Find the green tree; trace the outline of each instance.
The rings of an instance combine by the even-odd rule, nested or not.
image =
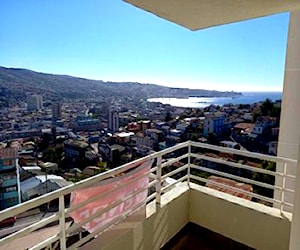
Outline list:
[[[54,147],[49,147],[44,154],[44,160],[47,161],[56,163],[60,166],[62,162],[63,154],[64,153],[63,146],[62,144],[59,144]]]
[[[268,97],[262,104],[260,108],[261,112],[263,116],[270,116],[272,111],[274,107],[274,104]]]
[[[249,109],[250,108],[250,104],[239,104],[238,109]]]
[[[274,185],[275,181],[275,177],[272,175],[265,174],[256,172],[253,175],[253,180],[254,180],[268,184],[273,185]],[[254,186],[254,192],[267,197],[273,198],[273,190],[271,189],[258,186]],[[276,171],[276,163],[274,162],[267,161],[263,161],[260,166],[260,168],[271,171]]]
[[[198,141],[198,137],[196,133],[193,133],[191,134],[189,139],[192,141],[198,142],[196,141]]]
[[[271,114],[269,114],[273,117],[280,118],[281,110],[281,108],[279,107],[274,106],[272,110],[271,109]]]
[[[256,112],[253,114],[253,123],[255,123],[257,121],[258,117],[262,116],[262,114],[260,110]]]
[[[100,171],[99,169],[99,173],[100,173],[104,172],[108,170],[107,166],[107,162],[100,161],[96,164],[98,168],[99,166]]]
[[[282,107],[275,106],[275,105],[270,99],[266,99],[262,104],[260,107],[260,109],[254,113],[253,114],[253,122],[255,123],[258,117],[263,116],[269,116],[273,117],[280,118],[281,108]]]

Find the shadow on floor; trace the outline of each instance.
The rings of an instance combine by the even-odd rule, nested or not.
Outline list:
[[[255,250],[252,248],[244,245],[207,229],[190,222],[173,237],[161,250]]]

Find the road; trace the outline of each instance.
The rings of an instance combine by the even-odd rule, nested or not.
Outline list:
[[[14,226],[8,227],[7,227],[0,229],[0,238],[2,238],[6,236],[22,229],[36,222],[48,217],[52,215],[54,213],[48,212],[42,212],[44,213],[40,213],[24,217],[20,218],[17,218],[17,220]]]
[[[18,238],[12,241],[0,246],[0,250],[11,250],[28,249],[41,242],[48,239],[54,235],[57,235],[60,231],[60,227],[59,225],[55,225],[53,226],[47,227],[33,232],[24,237]],[[66,224],[66,228],[68,228],[69,227],[71,222],[67,222]]]

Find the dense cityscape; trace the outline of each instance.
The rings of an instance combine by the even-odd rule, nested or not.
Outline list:
[[[281,100],[273,101],[266,99],[265,101],[251,104],[227,104],[222,106],[212,105],[202,108],[185,108],[166,105],[156,102],[150,102],[145,98],[110,96],[100,101],[95,98],[84,100],[79,98],[68,100],[49,99],[41,94],[29,93],[23,101],[19,101],[1,108],[0,132],[1,150],[1,210],[18,204],[69,185],[73,183],[112,169],[121,165],[189,140],[243,150],[247,150],[272,155],[277,154]],[[217,168],[209,163],[205,164],[212,168]],[[263,193],[271,197],[274,193]],[[260,168],[260,163],[252,163]],[[205,178],[211,177],[202,173]]]

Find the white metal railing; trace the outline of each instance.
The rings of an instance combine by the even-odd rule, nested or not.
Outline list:
[[[26,202],[0,212],[0,221],[7,218],[18,215],[33,208],[37,208],[42,205],[54,200],[58,200],[59,207],[58,211],[47,217],[8,235],[0,239],[0,247],[15,240],[23,237],[41,228],[48,228],[51,222],[52,228],[54,222],[58,223],[59,233],[52,235],[44,241],[38,242],[33,244],[29,249],[41,249],[46,248],[51,249],[55,246],[61,249],[73,249],[78,247],[103,232],[141,208],[140,206],[131,208],[123,214],[113,219],[110,223],[83,237],[80,230],[82,226],[90,222],[104,213],[126,201],[139,193],[152,188],[156,191],[152,192],[148,192],[147,202],[154,200],[159,207],[161,200],[161,195],[180,182],[187,181],[187,182],[196,181],[206,183],[207,179],[197,175],[197,170],[208,174],[215,175],[263,188],[274,190],[278,190],[282,193],[281,200],[240,189],[221,183],[215,182],[214,184],[220,187],[248,195],[259,200],[267,202],[270,204],[279,204],[282,213],[284,210],[285,206],[291,207],[294,205],[284,201],[284,197],[285,193],[294,193],[294,191],[285,187],[286,179],[295,179],[295,176],[288,174],[286,169],[290,167],[296,167],[298,161],[285,158],[265,155],[199,143],[189,141],[150,155],[106,172],[95,176]],[[67,225],[66,221],[70,216],[71,213],[85,206],[90,203],[100,199],[105,195],[109,195],[109,193],[122,188],[130,183],[122,184],[104,194],[102,193],[97,194],[74,206],[66,207],[65,200],[65,196],[77,190],[89,187],[106,179],[127,172],[136,164],[152,158],[156,163],[148,172],[137,178],[149,177],[149,182],[148,186],[142,189],[133,191],[131,195],[115,201],[104,209],[98,211],[81,222],[76,224]],[[282,186],[278,186],[262,182],[234,174],[203,166],[194,165],[195,159],[200,160],[204,160],[228,166],[234,169],[241,169],[249,171],[249,173],[258,173],[283,178]],[[271,161],[284,164],[284,170],[282,173],[254,167],[249,165],[233,162],[221,157],[212,157],[203,153],[206,150],[260,160]],[[67,240],[75,234],[79,234],[77,242],[71,245],[67,244]],[[176,180],[169,184],[164,186],[163,184],[168,177],[172,177]],[[179,167],[171,169],[165,169],[177,162],[181,162]]]
[[[247,158],[258,159],[263,161],[274,162],[277,164],[284,164],[283,172],[272,171],[247,165],[234,162],[227,161],[226,159],[209,157],[202,154],[202,155],[191,153],[190,157],[207,160],[213,162],[226,165],[238,169],[244,169],[249,171],[253,173],[260,173],[282,178],[282,186],[276,186],[274,180],[274,184],[270,184],[262,182],[256,181],[252,179],[226,173],[221,171],[210,169],[206,167],[198,166],[191,165],[191,169],[196,169],[213,174],[214,174],[237,181],[250,184],[255,186],[269,189],[273,191],[281,191],[281,199],[279,200],[265,196],[254,193],[251,194],[252,197],[273,204],[278,204],[282,213],[285,209],[285,207],[290,207],[291,209],[294,205],[285,201],[284,197],[286,193],[294,193],[294,190],[288,189],[285,185],[287,179],[291,179],[295,180],[295,175],[287,174],[287,168],[297,168],[297,162],[296,160],[280,157],[267,155],[245,151],[236,150],[236,149],[225,148],[207,144],[203,144],[199,143],[191,142],[192,147],[200,148],[210,150],[218,151],[218,152],[247,157]],[[225,185],[226,188],[235,191],[249,195],[249,192],[240,189],[236,191],[234,187]],[[190,178],[207,183],[207,179],[191,175]],[[218,186],[224,187],[224,185],[210,180],[213,183]]]

